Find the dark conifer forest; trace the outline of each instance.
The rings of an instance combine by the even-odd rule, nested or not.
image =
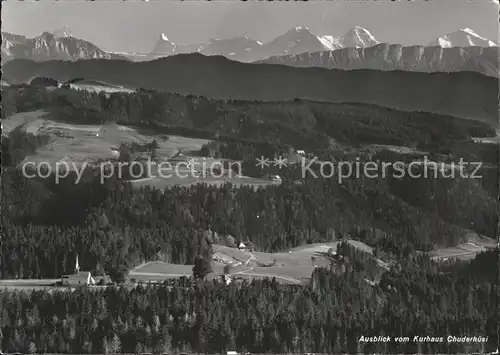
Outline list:
[[[77,184],[73,173],[56,184],[55,178],[26,178],[16,166],[50,138],[25,135],[20,144],[15,130],[2,138],[0,279],[57,279],[73,271],[75,255],[79,255],[80,267],[97,275],[110,275],[114,285],[96,288],[20,290],[0,290],[0,347],[4,352],[41,353],[142,353],[184,352],[217,353],[234,350],[256,353],[458,353],[491,352],[498,348],[499,303],[498,248],[484,251],[467,261],[437,261],[427,252],[463,243],[471,233],[494,239],[498,236],[498,146],[473,142],[472,137],[491,137],[497,133],[489,124],[423,112],[403,112],[378,106],[353,103],[333,104],[301,100],[281,102],[228,101],[143,90],[132,93],[99,93],[44,86],[52,81],[40,79],[37,85],[8,86],[2,89],[2,123],[15,113],[44,109],[70,124],[119,124],[164,134],[210,139],[198,154],[241,161],[246,176],[280,173],[282,184],[263,187],[197,184],[188,187],[176,186],[162,190],[147,186],[136,189],[128,179],[112,176],[102,183],[99,169],[88,166]],[[252,243],[257,251],[274,253],[309,244],[353,239],[373,247],[373,256],[342,241],[336,251],[346,258],[341,267],[318,267],[303,285],[287,285],[270,278],[226,285],[213,278],[181,278],[154,285],[142,284],[132,287],[122,281],[130,269],[149,260],[188,265],[212,258],[214,245],[224,244],[227,236]],[[336,179],[301,177],[299,165],[261,171],[255,168],[255,157],[280,155],[299,148],[325,161],[359,160],[411,161],[411,155],[388,151],[367,151],[366,145],[410,146],[429,153],[437,160],[449,163],[464,160],[482,162],[481,179],[432,177],[427,179],[350,177],[341,182]],[[363,343],[360,336],[408,336],[411,341]],[[486,342],[446,342],[447,336],[487,336]],[[417,342],[413,336],[445,337],[441,342]],[[388,265],[385,269],[377,265],[378,258]]]

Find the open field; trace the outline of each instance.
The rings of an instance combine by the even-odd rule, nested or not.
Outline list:
[[[250,281],[254,279],[275,278],[279,283],[294,284],[302,284],[307,283],[315,267],[329,267],[330,263],[329,258],[323,255],[327,253],[332,249],[336,250],[339,241],[334,242],[309,244],[294,248],[286,252],[270,253],[254,251],[247,251],[221,245],[213,245],[214,253],[212,263],[213,272],[207,276],[207,281],[224,275],[224,265],[232,264],[229,274],[233,279],[245,279]],[[144,263],[131,270],[128,275],[129,280],[148,282],[162,282],[169,279],[192,276],[193,265],[187,265],[173,264],[160,261]],[[462,260],[467,260],[472,258],[480,252],[497,246],[494,240],[471,233],[468,237],[468,241],[457,246],[435,250],[430,253],[432,258],[438,260],[446,260],[450,258],[458,258]],[[0,280],[0,290],[24,290],[55,289],[52,285],[61,279],[48,279],[46,280]],[[346,240],[349,244],[362,251],[372,254],[373,248],[360,241],[352,240]],[[376,260],[380,268],[388,270],[389,264],[377,258]],[[376,281],[366,280],[371,284],[376,284]]]
[[[188,277],[192,275],[192,271],[193,265],[188,265],[172,264],[159,261],[149,262],[137,267],[130,271],[128,277],[137,281],[163,281],[167,279],[178,278],[184,276]],[[223,264],[214,263],[212,264],[213,272],[209,278],[212,278],[223,274]]]
[[[55,283],[62,279],[45,279],[41,280],[35,279],[16,279],[14,280],[0,280],[0,292],[4,290],[11,291],[21,291],[44,290],[53,289]]]
[[[214,272],[208,276],[208,279],[222,275],[225,264],[233,265],[229,274],[234,277],[248,279],[275,278],[280,282],[291,284],[302,284],[309,279],[315,267],[328,267],[331,261],[317,253],[326,252],[331,248],[336,251],[337,242],[309,245],[291,250],[289,252],[273,253],[242,251],[238,249],[220,245],[213,245],[214,254],[212,264]],[[136,268],[129,273],[129,277],[139,280],[161,281],[170,278],[192,275],[192,265],[177,265],[161,262],[150,262]],[[362,242],[350,240],[348,242],[361,250],[371,252],[371,248]]]
[[[0,288],[0,292],[4,291],[8,291],[12,292],[17,291],[23,291],[28,292],[45,290],[46,291],[51,291],[57,289],[53,286],[39,286],[19,285],[1,285]]]
[[[494,144],[500,145],[500,130],[497,130],[497,135],[494,137],[485,137],[473,138],[473,141],[477,143]]]
[[[191,268],[192,270],[192,265],[171,264],[159,261],[150,262],[136,268],[130,272],[130,275],[137,274],[147,274],[151,273],[156,274],[168,274],[183,275],[192,273]]]
[[[134,270],[129,273],[129,278],[138,281],[148,281],[159,282],[173,278],[178,278],[183,276],[188,277],[192,276],[192,269],[193,265],[178,265],[160,262],[153,262],[147,264],[140,268]],[[293,284],[299,284],[303,281],[295,277],[291,277],[287,271],[281,273],[272,269],[261,271],[265,268],[259,268],[241,265],[232,269],[229,275],[233,277],[246,279],[250,280],[256,278],[270,278],[275,277],[278,281]],[[207,276],[207,281],[223,275],[223,268],[224,264],[213,262],[212,264],[213,272]],[[300,274],[301,279],[309,278],[312,271],[308,273],[303,267]]]
[[[500,144],[500,136],[498,136],[496,137],[476,138],[472,139],[477,143],[492,144]]]
[[[138,188],[142,186],[149,185],[161,190],[177,185],[182,186],[190,186],[190,185],[203,183],[215,186],[221,186],[227,183],[230,183],[237,187],[248,185],[254,186],[255,188],[268,186],[269,185],[277,184],[279,183],[269,180],[244,177],[241,178],[237,177],[223,177],[219,178],[215,177],[201,177],[197,178],[187,172],[185,173],[186,177],[177,176],[172,172],[172,177],[163,177],[159,176],[141,179],[132,181],[133,185]]]
[[[372,149],[376,151],[383,151],[385,150],[400,154],[406,154],[425,155],[429,153],[427,152],[421,151],[414,148],[411,148],[406,146],[386,145],[375,144],[367,146],[368,149]]]
[[[126,92],[130,93],[135,91],[134,89],[124,88],[126,87],[114,85],[103,82],[90,80],[84,80],[76,83],[71,83],[70,85],[71,89],[92,91],[98,93],[102,91],[106,93],[122,92]]]
[[[34,111],[17,113],[13,115],[6,119],[2,120],[2,135],[7,136],[18,127],[25,125],[34,121],[38,119],[42,119],[47,113],[43,111],[39,110],[40,111]]]
[[[195,184],[202,183],[210,185],[219,186],[230,183],[237,187],[245,185],[251,185],[257,187],[278,184],[275,180],[261,179],[238,175],[237,171],[221,174],[215,172],[214,170],[221,167],[225,159],[209,158],[193,155],[182,155],[172,156],[180,151],[187,152],[189,147],[191,152],[198,150],[205,141],[201,139],[197,142],[193,139],[189,141],[185,137],[171,136],[167,142],[180,143],[180,148],[167,152],[163,151],[163,155],[164,161],[151,166],[150,177],[134,180],[132,182],[135,187],[139,187],[147,185],[153,186],[158,189],[165,189],[176,185],[181,186],[189,186]],[[195,142],[200,146],[194,146]],[[237,170],[238,166],[234,165]]]
[[[293,284],[298,285],[302,284],[308,280],[299,280],[295,278],[290,277],[271,274],[256,273],[252,271],[248,271],[250,272],[240,273],[234,276],[235,278],[240,279],[246,280],[250,282],[255,279],[275,278],[278,282],[285,284]],[[309,279],[310,275],[310,273],[308,277]]]
[[[437,260],[441,260],[445,261],[451,258],[457,258],[463,260],[468,260],[473,258],[479,253],[497,247],[498,243],[494,240],[483,236],[480,236],[472,232],[467,236],[467,242],[451,247],[438,249],[430,252],[431,258]]]
[[[294,248],[287,252],[271,253],[241,250],[221,245],[213,245],[214,254],[212,264],[214,271],[208,279],[222,275],[224,265],[232,264],[230,275],[236,278],[252,279],[269,278],[275,277],[277,281],[292,284],[300,284],[306,282],[310,277],[315,267],[329,267],[330,261],[321,254],[326,253],[331,249],[336,250],[339,241],[327,243],[315,243]],[[192,275],[192,265],[177,265],[160,262],[150,262],[131,271],[129,277],[139,280],[149,280],[160,281],[170,278]],[[487,249],[497,247],[494,240],[471,233],[468,237],[469,241],[454,247],[444,248],[431,252],[432,259],[445,259],[456,257],[465,260],[472,258],[478,253]],[[373,248],[360,241],[352,240],[346,240],[349,244],[364,252],[372,254]],[[389,270],[389,264],[377,258],[376,260],[380,268]]]
[[[61,122],[55,114],[40,110],[30,112],[18,113],[2,121],[3,135],[8,135],[18,128],[21,133],[36,135],[45,135],[50,136],[50,141],[47,145],[37,148],[36,154],[26,157],[26,161],[40,162],[45,161],[52,165],[64,158],[68,161],[93,163],[93,162],[117,158],[118,154],[117,150],[121,144],[129,144],[133,143],[144,144],[156,139],[159,145],[157,152],[159,157],[169,158],[181,151],[198,151],[208,140],[185,137],[158,135],[151,131],[139,130],[114,124],[106,125],[78,125]]]
[[[119,156],[119,148],[121,144],[144,144],[152,142],[154,138],[158,143],[156,154],[159,162],[168,162],[159,174],[157,166],[151,166],[150,177],[131,182],[137,187],[148,185],[161,189],[169,188],[175,185],[186,186],[199,183],[204,183],[217,186],[230,183],[236,186],[251,185],[256,187],[265,186],[277,183],[270,180],[239,176],[236,171],[230,175],[219,176],[206,173],[199,177],[192,174],[194,170],[201,172],[204,167],[220,167],[224,159],[208,159],[196,155],[204,144],[209,143],[207,139],[192,138],[179,136],[168,136],[146,129],[138,129],[115,124],[103,125],[78,125],[61,122],[55,114],[41,110],[29,112],[18,113],[2,121],[3,135],[21,139],[27,134],[35,136],[46,136],[50,137],[47,144],[36,149],[36,153],[26,156],[20,166],[29,162],[31,166],[48,165],[54,171],[57,163],[65,162],[70,169],[80,169],[84,165],[90,165],[105,161],[116,160]],[[193,169],[186,166],[191,160]],[[15,131],[21,134],[11,135]]]
[[[0,287],[12,285],[14,284],[22,286],[49,286],[59,281],[61,281],[60,277],[59,279],[42,279],[44,280],[36,279],[22,279],[4,280],[0,280]]]

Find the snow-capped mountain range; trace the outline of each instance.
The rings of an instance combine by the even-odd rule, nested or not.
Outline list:
[[[20,58],[42,61],[53,59],[72,60],[97,58],[108,59],[126,59],[134,61],[146,61],[168,56],[187,53],[199,53],[205,55],[221,55],[235,61],[283,64],[293,66],[312,66],[345,69],[363,69],[423,71],[429,72],[470,70],[489,75],[498,75],[498,47],[496,43],[481,36],[469,28],[462,29],[440,36],[426,46],[403,46],[396,44],[381,43],[365,28],[357,26],[338,37],[330,35],[317,36],[304,26],[296,27],[266,43],[242,36],[225,39],[212,38],[206,43],[188,45],[176,44],[163,32],[158,38],[151,52],[147,54],[129,53],[113,53],[102,50],[90,42],[74,37],[67,25],[52,32],[45,32],[40,36],[30,39],[23,36],[2,32],[2,63],[11,59]]]
[[[306,26],[301,26],[290,29],[290,30],[267,43],[263,43],[245,36],[226,39],[218,39],[212,38],[207,43],[188,46],[184,45],[179,45],[170,40],[165,34],[161,34],[154,48],[150,54],[142,57],[137,56],[136,60],[149,60],[161,57],[190,52],[198,52],[205,55],[221,55],[234,60],[247,62],[259,60],[279,55],[286,55],[337,49],[347,47],[361,48],[371,46],[379,43],[369,31],[361,27],[357,26],[351,29],[345,34],[339,37],[329,36],[331,35],[315,36]]]
[[[368,30],[359,26],[350,29],[347,33],[340,37],[328,36],[326,35],[317,38],[330,50],[345,48],[360,48],[369,47],[380,43]]]
[[[167,53],[167,55],[186,53],[197,52],[201,49],[202,45],[201,44],[187,45],[181,45],[177,44],[172,41],[162,32],[157,42],[151,53],[148,55],[153,56],[162,56],[162,54]]]
[[[469,28],[464,28],[454,32],[448,33],[444,35],[429,43],[429,46],[440,46],[444,48],[461,47],[477,46],[482,47],[495,47],[498,45],[496,43],[488,39],[481,36],[471,29]]]
[[[359,46],[355,48],[344,44],[344,48],[326,51],[309,52],[290,55],[273,56],[264,60],[256,61],[256,63],[279,64],[297,67],[317,67],[349,70],[360,69],[393,70],[432,72],[474,71],[490,76],[499,77],[499,48],[494,42],[479,35],[468,27],[439,37],[425,46],[403,46],[395,44],[381,43],[371,46]]]
[[[73,37],[67,26],[57,30],[53,33],[45,32],[39,36],[32,38],[28,38],[24,36],[3,32],[1,33],[2,39],[1,47],[2,63],[12,59],[20,58],[21,59],[28,59],[36,61],[57,60],[72,60],[97,58],[106,59],[125,59],[125,57],[112,53],[107,52],[102,50],[90,42]]]
[[[321,51],[313,53],[303,53],[295,55],[276,56],[254,63],[269,64],[277,64],[298,67],[318,67],[332,69],[355,70],[355,69],[394,70],[426,72],[439,72],[472,71],[495,77],[499,77],[499,47],[481,47],[477,46],[444,48],[440,46],[414,46],[404,47],[400,45],[394,45],[382,43],[374,46],[362,48],[346,48],[329,51]]]
[[[312,53],[350,48],[368,48],[382,43],[368,30],[357,25],[341,36],[324,35],[320,36],[315,35],[305,26],[298,26],[266,43],[262,43],[246,36],[226,39],[210,39],[208,43],[192,45],[179,45],[169,39],[165,34],[161,34],[152,52],[145,55],[128,55],[129,59],[136,61],[150,60],[182,53],[198,52],[205,55],[221,55],[233,60],[245,62],[253,62],[260,61],[275,57],[284,56],[304,55],[308,53]],[[427,45],[430,46],[438,46],[443,48],[462,47],[496,47],[495,42],[482,37],[468,27],[439,37]],[[403,47],[412,48],[417,46]]]

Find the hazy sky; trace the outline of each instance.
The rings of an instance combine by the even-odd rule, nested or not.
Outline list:
[[[238,1],[210,2],[182,2],[170,0],[151,0],[147,1],[133,0],[97,0],[93,2],[73,0],[42,0],[38,2],[13,0],[2,2],[2,30],[33,37],[45,31],[52,31],[65,25],[69,26],[73,35],[90,41],[105,50],[122,51],[150,52],[162,32],[175,42],[184,44],[206,42],[210,37],[225,38],[244,35],[265,42],[299,25],[304,25],[317,35],[327,34],[337,36],[344,34],[348,29],[357,25],[367,28],[379,41],[407,45],[428,43],[444,33],[467,27],[471,28],[481,35],[497,42],[498,36],[498,4],[491,1],[439,0],[406,2],[366,1],[338,1],[293,3],[287,2],[242,2]]]

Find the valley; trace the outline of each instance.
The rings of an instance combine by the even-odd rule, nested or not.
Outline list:
[[[133,92],[116,92],[104,97],[91,88],[37,88],[33,91],[24,91],[23,101],[17,101],[18,108],[31,107],[40,93],[47,93],[46,102],[37,103],[38,110],[15,113],[2,120],[4,143],[8,145],[8,155],[20,158],[15,164],[19,170],[27,161],[35,167],[42,162],[52,168],[63,165],[74,169],[77,174],[89,169],[99,169],[99,164],[118,164],[126,154],[129,162],[152,162],[147,174],[124,179],[139,194],[150,188],[170,194],[167,190],[199,185],[209,190],[240,188],[262,193],[267,188],[283,185],[285,189],[326,183],[305,176],[293,178],[294,165],[300,166],[299,160],[292,164],[295,149],[304,148],[307,156],[318,158],[316,165],[331,159],[336,161],[360,159],[394,161],[402,158],[405,162],[418,161],[432,153],[436,161],[455,161],[475,157],[488,162],[495,146],[481,142],[491,140],[496,132],[492,127],[476,121],[423,113],[406,113],[376,106],[353,104],[330,104],[296,100],[278,105],[271,103],[208,101],[201,98],[158,93]],[[429,226],[428,242],[423,242],[421,231],[415,231],[411,238],[412,248],[430,253],[431,258],[438,260],[454,258],[468,259],[495,246],[491,241],[493,230],[486,227],[485,212],[494,204],[495,188],[488,183],[471,185],[463,179],[423,182],[383,178],[379,183],[387,184],[389,199],[380,206],[391,209],[387,204],[402,204],[411,218],[432,219],[438,226]],[[265,246],[251,254],[214,244],[214,275],[221,275],[224,265],[217,261],[232,258],[244,263],[251,256],[260,263],[269,264],[274,259],[277,265],[237,270],[239,278],[275,277],[285,282],[306,283],[314,269],[311,258],[315,252],[335,244],[318,244],[316,251],[310,246],[291,248],[289,253],[268,253]],[[147,100],[160,96],[179,117],[168,114],[162,118],[152,110],[148,113],[156,119],[142,119],[139,123],[119,112],[120,123],[112,116],[121,110],[114,105],[115,111],[108,111],[106,101],[118,99]],[[129,277],[143,280],[185,276],[191,273],[192,265],[163,264],[148,260],[150,267],[131,269]],[[451,210],[447,213],[436,210],[422,196],[446,206],[446,191],[466,185],[484,199],[480,202],[471,200],[466,194],[457,196],[457,209],[465,203],[470,204],[471,210],[458,219]],[[364,240],[347,240],[355,247],[371,255],[381,239],[373,228],[381,226],[379,216],[367,213],[368,222],[360,224],[369,231]],[[255,156],[276,154],[280,152],[290,159],[290,165],[284,170],[270,168],[259,171],[255,169]],[[244,171],[234,171],[219,175],[204,172],[199,166],[237,162]],[[76,105],[83,98],[90,107],[100,107],[98,111],[81,118],[82,109],[61,108],[48,102],[72,102]],[[250,131],[253,138],[277,134],[283,145],[271,147],[247,139]],[[157,172],[162,163],[181,167],[182,176],[161,177]],[[404,233],[397,224],[386,218],[384,233]],[[476,220],[476,232],[466,231],[469,218]],[[367,181],[354,182],[368,192],[372,183]],[[35,136],[34,146],[25,148],[22,142]],[[384,135],[379,128],[383,122],[386,132],[397,131],[400,135]],[[285,183],[268,178],[274,173],[282,175]],[[420,197],[404,191],[406,186],[418,190]],[[141,218],[141,209],[133,208],[133,218]],[[443,130],[428,134],[429,124]],[[107,179],[112,184],[120,181],[121,177],[111,176]],[[182,208],[188,220],[195,221],[195,216]],[[14,88],[7,90],[6,100],[19,89]],[[393,256],[385,260],[376,260],[379,266],[387,263]],[[352,189],[349,193],[355,200],[360,198]],[[474,148],[477,152],[464,149],[466,145]],[[320,253],[317,260],[328,260]],[[88,124],[99,119],[102,124]],[[213,127],[217,127],[217,135],[213,135]],[[98,97],[101,104],[92,103]],[[437,183],[445,190],[436,189]],[[435,154],[446,150],[447,154]]]
[[[2,148],[0,263],[0,354],[248,354],[498,354],[498,309],[499,147],[498,2],[389,1],[375,2],[330,1],[310,3],[130,1],[2,2],[1,144]]]

